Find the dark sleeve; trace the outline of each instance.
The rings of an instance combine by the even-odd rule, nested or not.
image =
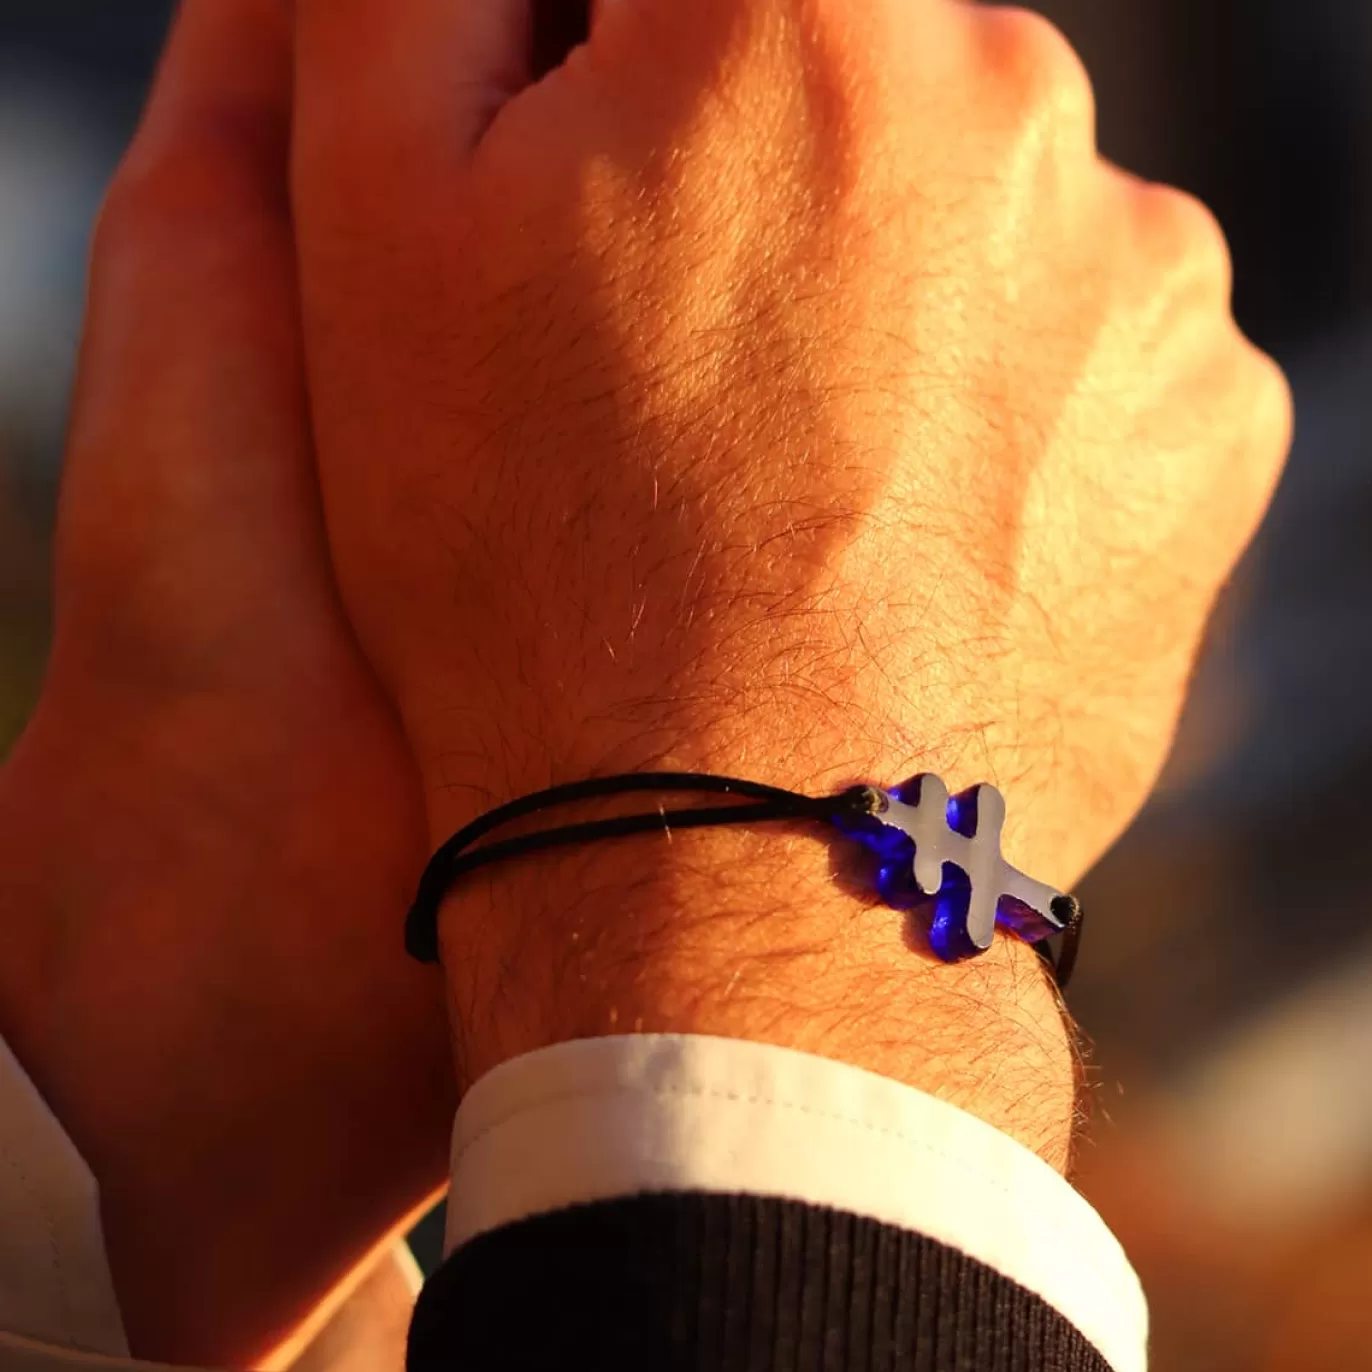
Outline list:
[[[533,1217],[481,1234],[455,1250],[423,1288],[410,1327],[407,1372],[561,1372],[582,1368],[599,1372],[915,1372],[1111,1372],[1101,1355],[1055,1308],[985,1265],[925,1236],[843,1211],[765,1196],[680,1192],[589,1203]]]

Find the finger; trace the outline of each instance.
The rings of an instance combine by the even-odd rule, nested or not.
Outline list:
[[[353,186],[355,194],[383,194],[392,177],[423,179],[443,172],[470,152],[502,104],[528,84],[531,71],[532,20],[529,0],[295,0],[297,65],[296,118],[296,186],[308,199],[321,185],[325,196]]]
[[[112,182],[97,224],[92,257],[78,419],[104,419],[103,398],[124,398],[132,380],[146,391],[153,377],[186,373],[215,354],[237,335],[270,333],[267,316],[280,312],[281,293],[272,289],[291,266],[287,173],[291,80],[289,30],[280,0],[187,0],[177,18],[138,131]],[[284,340],[255,338],[279,354]],[[290,312],[269,322],[290,327]]]
[[[188,599],[196,591],[197,570],[223,563],[265,566],[269,557],[310,541],[300,515],[309,499],[311,473],[287,188],[291,75],[290,28],[282,0],[187,0],[178,15],[141,126],[115,177],[97,225],[59,528],[59,591],[98,587],[99,577],[63,576],[73,567],[119,572],[154,559],[178,566]]]

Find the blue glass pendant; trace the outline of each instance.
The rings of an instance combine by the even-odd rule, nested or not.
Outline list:
[[[1066,929],[1077,908],[1075,902],[1053,888],[1029,878],[1006,862],[1001,852],[1005,802],[997,788],[983,783],[952,797],[938,776],[920,773],[890,791],[874,786],[855,787],[844,795],[852,802],[832,819],[841,830],[862,842],[879,860],[875,886],[884,903],[905,911],[927,904],[933,908],[928,934],[933,951],[944,961],[955,962],[985,951],[991,944],[997,923],[1030,943],[1038,942]]]

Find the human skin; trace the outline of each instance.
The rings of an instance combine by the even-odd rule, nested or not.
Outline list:
[[[443,1183],[455,1095],[440,987],[402,954],[401,920],[425,853],[422,795],[398,724],[352,639],[330,576],[314,477],[303,383],[287,193],[290,50],[285,11],[268,0],[194,0],[184,9],[141,130],[117,176],[95,236],[88,311],[62,489],[56,553],[55,645],[37,713],[0,774],[0,1029],[96,1175],[114,1284],[133,1352],[150,1359],[218,1366],[248,1366],[293,1327],[389,1226]]]
[[[1276,366],[1241,336],[1230,313],[1230,261],[1220,228],[1193,198],[1125,176],[1096,155],[1091,85],[1064,39],[1035,14],[943,0],[627,0],[598,7],[588,42],[536,84],[522,66],[523,6],[428,0],[300,0],[293,184],[308,370],[330,546],[345,604],[422,767],[433,843],[492,805],[550,784],[633,769],[705,769],[814,792],[935,770],[953,786],[993,781],[1008,797],[1007,853],[1023,870],[1068,887],[1130,821],[1161,768],[1211,602],[1265,509],[1290,440],[1290,394]],[[462,1082],[540,1043],[636,1028],[740,1035],[831,1054],[938,1092],[1065,1164],[1074,1096],[1068,1036],[1032,951],[1010,939],[956,969],[920,957],[919,934],[833,880],[823,844],[797,830],[683,832],[527,858],[477,874],[447,901],[439,931]]]
[[[483,807],[550,781],[649,765],[707,767],[815,790],[859,773],[886,782],[923,768],[1001,784],[1012,801],[1011,856],[1035,874],[1068,883],[1128,819],[1157,770],[1210,597],[1259,516],[1287,441],[1284,385],[1232,328],[1223,244],[1193,203],[1119,179],[1092,158],[1087,91],[1067,52],[1038,24],[925,2],[887,8],[706,3],[689,24],[657,3],[605,9],[589,48],[517,99],[522,10],[511,5],[300,0],[294,196],[329,537],[347,603],[405,733],[354,647],[324,560],[301,378],[295,274],[282,190],[290,54],[271,0],[190,0],[150,118],[102,216],[59,530],[56,646],[38,715],[0,778],[0,878],[9,954],[0,967],[0,1026],[98,1176],[117,1289],[137,1354],[240,1365],[270,1346],[372,1239],[439,1179],[454,1093],[436,977],[399,957],[399,918],[426,846]],[[570,1035],[659,1027],[728,1033],[827,1052],[921,1085],[1001,1125],[1061,1166],[1073,1107],[1067,1034],[1034,955],[1010,940],[959,969],[932,965],[905,930],[831,882],[823,847],[798,832],[729,832],[564,854],[484,878],[449,904],[442,932],[460,1086],[510,1054]]]

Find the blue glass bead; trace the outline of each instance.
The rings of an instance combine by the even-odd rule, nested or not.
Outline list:
[[[1041,914],[1026,903],[1008,895],[1002,895],[997,904],[997,924],[1006,928],[1027,942],[1037,942],[1061,931],[1063,925],[1050,914]]]
[[[900,910],[910,910],[924,897],[914,882],[910,862],[884,863],[877,871],[876,885],[879,895],[888,906]]]
[[[934,913],[929,932],[930,946],[943,961],[950,962],[961,961],[982,951],[970,937],[968,929],[968,912],[972,887],[964,872],[952,864],[947,864],[944,869],[945,879],[934,902]]]

